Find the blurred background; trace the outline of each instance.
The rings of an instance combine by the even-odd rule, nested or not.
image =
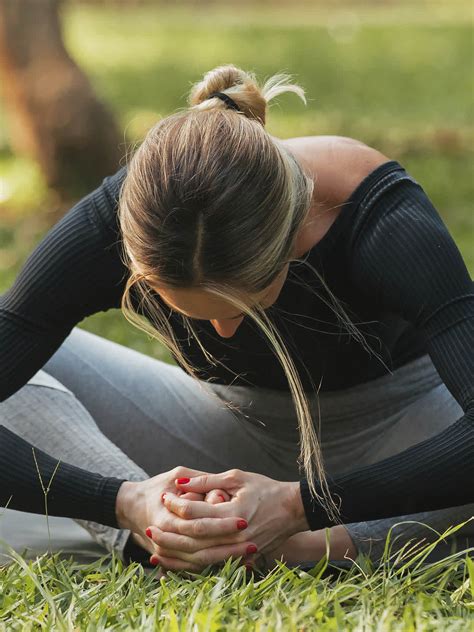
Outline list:
[[[229,62],[256,73],[261,82],[276,72],[288,72],[307,91],[307,107],[294,94],[283,95],[271,104],[267,127],[271,134],[284,138],[308,135],[342,135],[359,139],[398,161],[422,184],[452,233],[473,276],[474,269],[473,156],[473,4],[463,0],[413,1],[393,0],[234,1],[95,0],[0,0],[0,294],[7,289],[27,256],[44,233],[78,200],[124,163],[126,153],[157,120],[185,106],[190,86],[215,66]],[[89,318],[80,326],[163,359],[170,359],[160,346],[129,325],[117,310]]]

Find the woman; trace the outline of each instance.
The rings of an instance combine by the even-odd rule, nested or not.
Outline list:
[[[106,524],[122,527],[118,532],[88,522],[86,526],[96,538],[121,553],[126,541],[140,544],[167,568],[196,568],[240,551],[273,554],[295,537],[311,560],[324,538],[323,532],[304,533],[343,520],[349,524],[332,528],[332,556],[363,552],[379,557],[387,534],[403,513],[439,529],[472,515],[472,499],[471,490],[458,483],[472,477],[472,436],[474,379],[472,282],[452,238],[420,186],[397,162],[353,139],[320,137],[279,140],[264,129],[267,101],[289,89],[304,99],[303,90],[277,75],[260,88],[253,75],[231,66],[222,66],[209,72],[191,91],[189,110],[165,118],[152,129],[130,163],[75,206],[41,242],[2,301],[1,395],[9,431],[71,464],[115,478]],[[74,328],[85,316],[121,305],[127,317],[167,345],[180,367],[167,365]],[[71,423],[67,410],[51,396],[62,388],[84,406],[87,425]],[[187,482],[195,473],[172,470],[179,464],[206,473],[236,468],[246,472]],[[195,499],[222,485],[226,502],[215,506]],[[410,523],[399,530],[401,541],[427,533]],[[202,495],[180,498],[173,493],[177,489]],[[299,491],[298,459],[306,475]],[[41,406],[27,404],[41,392]],[[150,475],[152,482],[132,482]],[[360,521],[397,516],[368,523]]]

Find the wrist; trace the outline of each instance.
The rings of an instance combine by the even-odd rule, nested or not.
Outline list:
[[[121,529],[134,530],[134,521],[130,518],[135,515],[134,506],[136,501],[137,491],[136,489],[137,483],[126,481],[120,486],[116,499],[115,510],[117,523]]]
[[[285,483],[287,500],[287,507],[290,515],[291,535],[302,531],[307,531],[309,528],[301,494],[299,482],[288,482],[290,483]]]

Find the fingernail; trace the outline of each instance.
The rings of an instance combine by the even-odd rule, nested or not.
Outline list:
[[[247,547],[246,551],[247,555],[253,554],[257,552],[257,546],[253,544],[251,544]]]
[[[237,521],[237,527],[239,530],[243,530],[247,528],[248,526],[247,520],[241,519]]]
[[[189,483],[190,482],[190,478],[184,477],[182,478],[178,478],[177,480],[177,484],[184,485]]]
[[[145,532],[147,537],[152,538],[152,533],[150,528],[147,528]]]
[[[166,493],[163,493],[161,496],[162,501],[164,502],[166,497]]]
[[[150,563],[154,566],[158,566],[160,563],[159,559],[155,557],[151,557],[150,559]]]
[[[221,500],[222,499],[223,502],[226,502],[226,498],[221,494],[218,494],[218,496]]]

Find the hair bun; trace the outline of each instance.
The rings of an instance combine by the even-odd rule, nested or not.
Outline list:
[[[228,109],[228,105],[218,97],[210,98],[213,93],[220,92],[227,94],[237,104],[240,111],[248,118],[258,121],[265,126],[267,104],[270,100],[279,94],[289,91],[295,92],[306,103],[303,89],[295,84],[289,83],[291,76],[284,74],[278,74],[271,77],[261,89],[253,72],[247,72],[232,65],[222,65],[207,72],[202,79],[192,87],[188,101],[189,105],[194,109],[202,110],[219,109]]]

